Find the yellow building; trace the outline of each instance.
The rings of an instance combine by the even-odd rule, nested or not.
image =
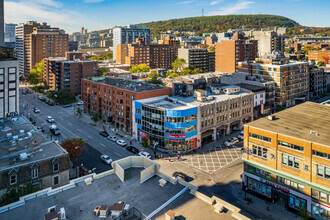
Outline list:
[[[245,188],[250,192],[258,195],[269,201],[279,204],[292,211],[307,210],[314,219],[330,220],[330,107],[315,103],[307,102],[274,114],[275,115],[260,119],[244,125],[244,182]]]

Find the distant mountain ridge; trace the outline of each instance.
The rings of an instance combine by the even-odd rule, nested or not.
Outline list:
[[[225,31],[229,29],[235,29],[242,28],[243,24],[247,28],[253,28],[257,29],[269,27],[296,27],[301,25],[293,20],[282,16],[274,15],[259,15],[221,15],[213,16],[193,17],[174,19],[144,23],[137,24],[137,25],[146,26],[152,29],[152,33],[155,35],[159,35],[159,33],[165,31],[169,30],[182,31],[194,31],[198,35],[204,33],[221,32]]]

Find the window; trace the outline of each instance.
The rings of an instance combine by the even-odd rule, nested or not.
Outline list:
[[[319,197],[319,191],[312,189],[312,197],[318,199]]]
[[[258,139],[262,141],[269,142],[270,143],[271,142],[271,138],[266,137],[252,133],[249,133],[249,135],[251,138]]]
[[[38,178],[38,169],[35,169],[31,170],[31,178],[34,179]]]
[[[18,175],[14,174],[10,176],[10,185],[13,185],[17,183],[17,176]]]
[[[59,165],[60,164],[56,163],[54,164],[53,165],[53,172],[58,172],[59,170]]]
[[[282,164],[295,168],[299,169],[299,166],[300,162],[299,158],[298,158],[284,154],[282,154]]]
[[[330,154],[324,153],[319,151],[313,150],[312,153],[314,156],[323,157],[321,158],[329,159],[330,161]]]
[[[327,194],[326,194],[322,192],[320,192],[320,200],[326,202],[327,202]]]
[[[264,148],[259,146],[253,145],[252,150],[252,154],[259,157],[267,158],[267,148]]]
[[[324,178],[329,179],[330,179],[330,168],[328,167],[323,166],[321,165],[317,165],[317,175]]]
[[[57,185],[59,184],[59,176],[55,176],[53,180],[53,184],[54,183],[53,185]]]
[[[278,145],[282,146],[283,147],[290,148],[298,151],[302,151],[302,152],[304,151],[304,147],[303,147],[296,145],[292,144],[282,141],[278,141]]]

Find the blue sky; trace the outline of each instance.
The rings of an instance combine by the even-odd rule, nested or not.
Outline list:
[[[330,27],[330,0],[5,0],[5,23],[22,23],[31,20],[43,21],[63,29],[70,33],[79,31],[82,26],[86,27],[89,31],[103,29],[112,27],[151,21],[156,21],[174,18],[201,16],[203,8],[204,10],[204,15],[248,14],[272,14],[285,16],[294,20],[302,25],[322,27]]]

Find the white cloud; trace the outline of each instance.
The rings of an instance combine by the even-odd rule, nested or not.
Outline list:
[[[81,26],[92,27],[96,29],[105,27],[102,25],[97,25],[92,21],[86,18],[87,16],[74,11],[68,10],[63,8],[58,4],[59,2],[51,0],[22,0],[18,1],[4,1],[5,23],[15,23],[17,24],[32,20],[40,22],[47,22],[49,25],[63,29],[68,32],[75,32],[79,30]],[[39,4],[42,2],[44,4]]]
[[[216,5],[224,1],[222,0],[214,0],[210,2],[210,5]]]
[[[235,4],[231,6],[226,7],[219,10],[220,11],[211,12],[210,15],[222,15],[235,14],[241,11],[242,10],[250,8],[250,5],[254,3],[253,1],[240,0]]]
[[[105,1],[103,0],[84,0],[85,3],[99,3]]]
[[[186,1],[179,2],[179,4],[184,5],[193,3],[194,1],[191,0],[189,1],[190,0]]]

